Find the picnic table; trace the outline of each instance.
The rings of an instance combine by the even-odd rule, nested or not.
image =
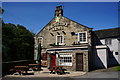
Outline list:
[[[39,64],[27,64],[30,66],[28,67],[34,70],[34,71],[38,70],[38,68]]]
[[[20,75],[24,73],[24,71],[26,75],[28,73],[26,72],[30,69],[29,68],[28,66],[15,66],[15,72],[18,72]]]
[[[65,72],[65,69],[63,69],[63,66],[51,66],[50,68],[49,66],[49,71],[51,71],[50,74],[56,73],[59,74],[65,74],[64,70]]]

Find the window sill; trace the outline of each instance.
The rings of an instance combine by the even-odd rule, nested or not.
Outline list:
[[[66,43],[62,43],[58,44],[48,44],[51,46],[64,46],[65,44]]]
[[[64,43],[60,43],[57,45],[61,45],[61,46],[66,44]]]
[[[73,42],[72,46],[73,45],[77,45],[86,44],[89,42]]]
[[[87,42],[79,42],[80,44],[83,43],[89,43]]]

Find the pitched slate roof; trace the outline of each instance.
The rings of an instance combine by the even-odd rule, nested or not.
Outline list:
[[[93,32],[97,35],[97,37],[101,39],[108,38],[113,38],[120,37],[120,27],[116,28],[113,28],[109,29],[97,30]]]

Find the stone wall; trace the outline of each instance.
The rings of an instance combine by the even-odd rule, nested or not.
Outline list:
[[[72,52],[69,52],[69,54],[72,54],[72,66],[65,66],[63,67],[69,71],[76,71],[76,53],[83,54],[83,71],[88,72],[89,68],[88,67],[88,51],[76,51]],[[47,55],[48,67],[50,67],[50,54]],[[58,62],[59,64],[58,59],[58,58],[56,58],[56,63],[59,67]],[[66,53],[68,52],[63,52]]]
[[[51,44],[56,45],[56,36],[59,35],[63,35],[64,37],[64,46],[70,46],[75,43],[76,44],[78,44],[78,35],[74,35],[72,37],[71,32],[77,33],[76,34],[80,32],[82,32],[86,31],[87,33],[87,41],[88,43],[87,44],[91,45],[91,39],[90,41],[91,36],[91,32],[90,34],[91,28],[88,28],[75,22],[64,17],[61,17],[61,19],[59,23],[64,23],[69,24],[67,26],[63,25],[58,25],[54,27],[53,24],[57,23],[55,22],[55,18],[43,28],[44,29],[40,31],[36,37],[42,37],[43,39],[43,46],[44,48],[48,48],[53,47],[49,45]],[[58,29],[58,30],[56,29],[60,27],[64,28],[62,29]],[[55,31],[54,29],[55,27]]]
[[[56,22],[56,18],[54,17],[40,32],[36,35],[36,39],[37,37],[42,37],[43,41],[42,42],[42,53],[48,52],[45,50],[47,49],[60,47],[77,46],[85,46],[85,45],[89,46],[88,51],[78,51],[80,52],[76,51],[72,52],[71,53],[73,57],[73,64],[70,68],[70,66],[66,67],[64,67],[68,70],[76,71],[76,53],[82,53],[83,55],[83,71],[89,71],[89,63],[88,54],[92,51],[90,47],[92,46],[91,36],[92,28],[89,28],[76,22],[69,19],[65,17],[61,16],[59,21]],[[78,33],[80,32],[86,32],[87,34],[87,42],[85,43],[79,43],[78,38]],[[56,36],[58,35],[62,35],[64,38],[64,44],[59,46],[57,46],[56,41]],[[47,67],[50,67],[50,56],[51,55],[47,54]],[[38,44],[38,41],[36,40],[35,43]],[[74,34],[74,35],[72,34],[73,32]]]

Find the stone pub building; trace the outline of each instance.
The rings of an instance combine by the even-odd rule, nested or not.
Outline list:
[[[95,64],[94,66],[94,47],[96,39],[97,39],[92,30],[92,28],[90,28],[74,21],[69,19],[69,18],[63,16],[63,11],[62,6],[57,6],[55,11],[54,18],[38,33],[35,37],[35,53],[34,55],[35,59],[36,59],[38,51],[38,43],[41,43],[42,49],[41,54],[45,54],[47,57],[46,56],[47,63],[47,67],[54,66],[64,66],[67,70],[74,71],[84,71],[86,72],[94,68]],[[105,47],[98,47],[102,49],[104,48],[108,48],[104,46]]]

